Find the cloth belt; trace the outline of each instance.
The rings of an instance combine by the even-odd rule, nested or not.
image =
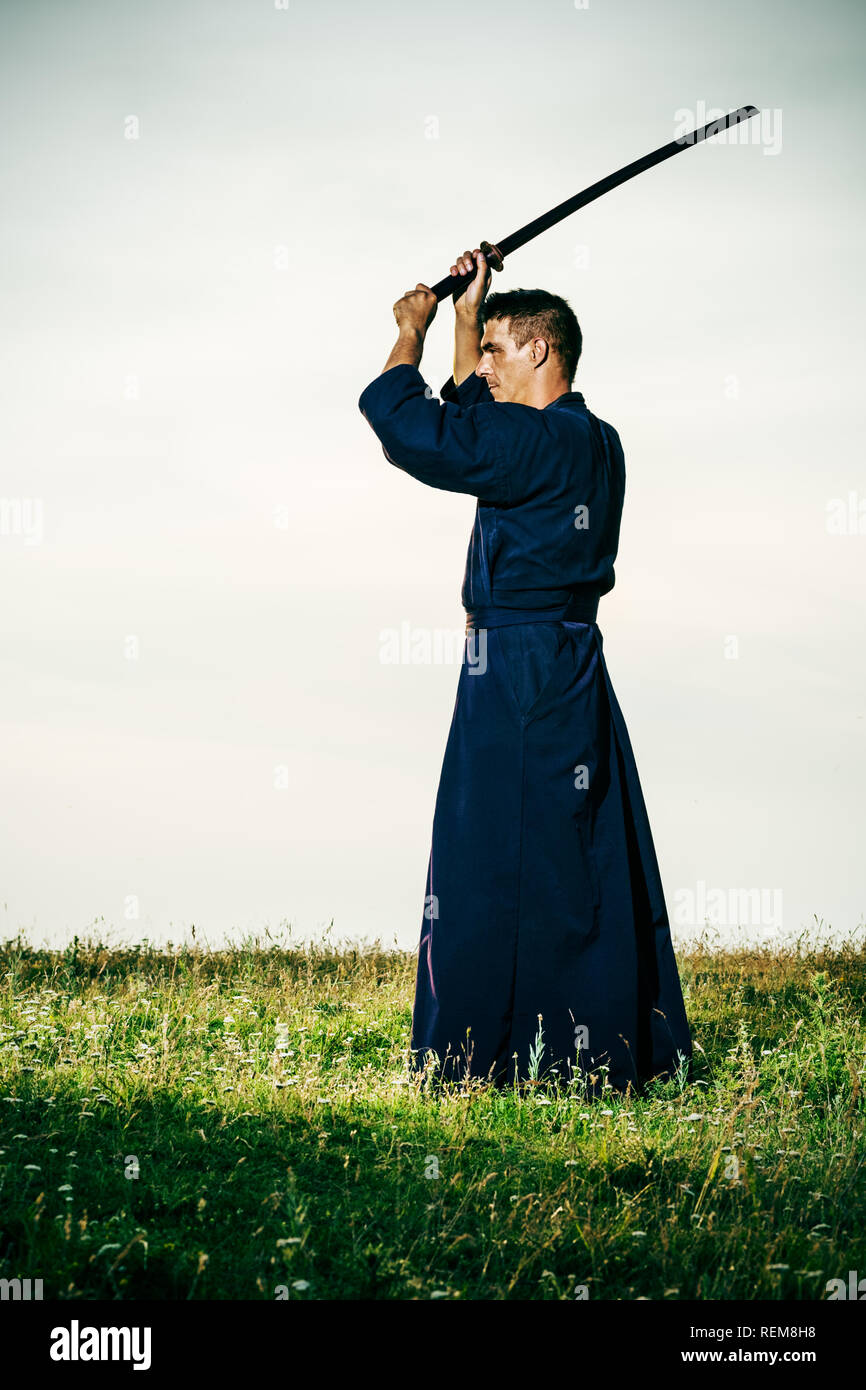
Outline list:
[[[555,609],[515,609],[492,606],[485,606],[466,611],[466,630],[482,629],[537,622],[573,622],[591,624],[596,622],[598,606],[598,595],[572,595],[568,603]]]

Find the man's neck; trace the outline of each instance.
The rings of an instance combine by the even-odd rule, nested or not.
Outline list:
[[[564,378],[560,378],[550,383],[539,383],[536,387],[533,382],[533,388],[524,403],[539,409],[543,409],[564,394],[570,392],[571,386]]]

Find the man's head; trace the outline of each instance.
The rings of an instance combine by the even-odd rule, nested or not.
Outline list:
[[[563,298],[542,290],[517,290],[489,295],[481,309],[483,327],[482,356],[475,373],[486,379],[496,402],[506,401],[542,407],[570,389],[582,349],[582,334],[575,314]]]

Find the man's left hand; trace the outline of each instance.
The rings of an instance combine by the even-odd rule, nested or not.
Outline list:
[[[407,291],[392,307],[400,331],[406,329],[413,330],[423,336],[435,316],[438,306],[436,297],[429,287],[419,282],[414,291]]]

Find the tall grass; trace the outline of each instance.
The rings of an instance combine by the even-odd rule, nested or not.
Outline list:
[[[443,1093],[409,1077],[406,1063],[415,956],[373,944],[341,949],[255,943],[213,952],[194,946],[120,948],[78,939],[66,952],[37,949],[19,938],[0,949],[0,1277],[42,1278],[45,1298],[275,1299],[821,1299],[828,1279],[866,1272],[864,1137],[866,947],[713,950],[701,942],[677,954],[696,1048],[693,1077],[654,1084],[642,1097],[606,1092],[597,1101],[541,1083],[503,1092],[479,1085]]]

